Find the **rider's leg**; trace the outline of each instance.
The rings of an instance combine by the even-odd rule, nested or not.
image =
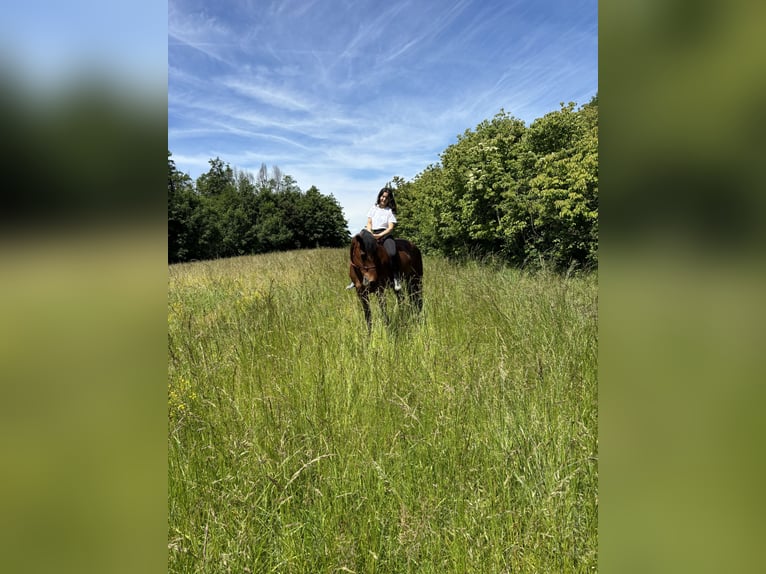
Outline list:
[[[394,289],[398,292],[401,288],[399,274],[399,260],[395,240],[389,236],[384,240],[384,246],[391,262],[391,270],[394,283]]]

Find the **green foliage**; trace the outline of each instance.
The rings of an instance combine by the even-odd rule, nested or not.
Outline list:
[[[211,167],[209,171],[198,178],[196,184],[197,191],[202,195],[211,197],[220,196],[231,190],[234,186],[234,175],[233,171],[229,165],[224,163],[219,157],[209,161]]]
[[[494,255],[518,265],[545,265],[564,270],[574,266],[594,268],[597,264],[598,220],[598,101],[596,97],[577,111],[573,102],[533,122],[529,127],[503,110],[490,121],[481,122],[473,131],[467,130],[441,154],[441,164],[429,166],[411,182],[400,182],[397,195],[401,214],[399,228],[401,236],[406,234],[426,250],[456,257]]]
[[[562,270],[597,267],[598,247],[598,96],[577,110],[572,102],[528,125],[504,111],[466,131],[440,155],[440,164],[430,165],[410,182],[395,176],[390,184],[396,189],[399,211],[397,235],[413,240],[425,251],[452,257],[493,256],[519,266],[542,266]],[[188,176],[177,171],[168,153],[168,256],[170,262],[218,258],[310,247],[332,247],[344,245],[349,238],[341,207],[332,195],[324,196],[313,186],[304,194],[290,176],[273,167],[271,176],[263,163],[257,176],[235,171],[218,157],[210,161],[210,170],[192,183]]]
[[[442,209],[444,201],[440,192],[446,187],[443,182],[444,177],[442,167],[431,165],[423,171],[415,182],[399,182],[399,186],[396,190],[397,203],[399,214],[396,233],[400,236],[415,238],[420,248],[429,251],[437,251],[441,245]]]
[[[270,178],[264,164],[256,176],[235,170],[218,158],[210,161],[210,170],[199,177],[195,185],[189,176],[178,171],[168,151],[168,258],[170,262],[212,259],[308,247],[337,247],[345,244],[348,239],[347,224],[340,206],[333,196],[323,196],[314,185],[304,194],[290,175],[284,175],[275,167]]]
[[[191,255],[199,252],[199,240],[201,236],[200,207],[200,199],[194,191],[193,184],[189,176],[178,171],[168,151],[168,261],[183,261],[188,259]]]
[[[552,152],[539,158],[536,167],[537,174],[530,180],[531,215],[534,232],[531,237],[529,251],[531,255],[543,256],[562,266],[575,262],[592,266],[596,266],[598,208],[597,201],[598,182],[597,175],[598,171],[597,134],[594,127],[577,138],[571,145],[556,152]]]

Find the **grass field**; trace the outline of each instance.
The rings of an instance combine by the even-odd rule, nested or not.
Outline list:
[[[355,291],[346,291],[348,260],[347,249],[317,249],[170,266],[168,296],[168,572],[420,573],[589,572],[597,569],[597,276],[565,277],[542,272],[532,273],[479,263],[456,264],[438,257],[425,256],[424,315],[418,320],[389,295],[390,326],[384,326],[375,304],[373,333],[368,337]]]

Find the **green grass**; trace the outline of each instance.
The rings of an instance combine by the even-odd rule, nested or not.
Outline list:
[[[438,257],[425,257],[424,314],[417,320],[389,294],[390,326],[384,326],[374,301],[373,332],[369,337],[355,293],[347,290],[348,252],[344,249],[317,249],[170,266],[169,276],[168,568],[170,572],[365,572],[595,572],[597,565],[597,287],[595,275],[572,277],[530,273],[477,263],[458,265]]]

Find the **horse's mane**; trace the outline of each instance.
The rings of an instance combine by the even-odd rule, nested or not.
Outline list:
[[[361,230],[357,236],[360,240],[363,246],[363,250],[369,254],[370,256],[375,257],[377,253],[378,246],[377,241],[369,231],[366,228]]]

